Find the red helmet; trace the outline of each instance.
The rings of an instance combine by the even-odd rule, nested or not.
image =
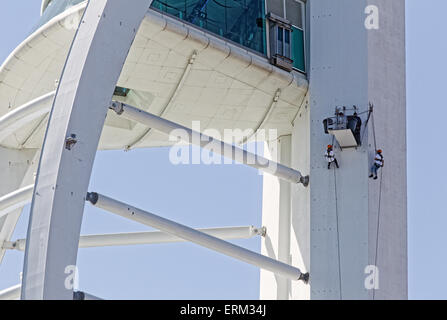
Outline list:
[[[332,145],[328,145],[327,148],[329,149],[333,147]]]
[[[379,149],[378,148],[377,153],[382,153],[382,151],[383,150]]]

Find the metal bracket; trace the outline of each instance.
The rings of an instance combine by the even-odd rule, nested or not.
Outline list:
[[[267,228],[264,226],[260,228],[253,228],[254,233],[260,236],[265,237],[267,232]]]
[[[305,176],[301,176],[300,180],[299,182],[303,184],[304,187],[307,187],[309,184],[309,179],[310,181],[309,175]]]
[[[307,273],[301,273],[301,274],[298,280],[302,280],[304,283],[308,284],[310,275],[309,275],[308,271]]]
[[[113,110],[118,114],[116,115],[120,115],[124,112],[123,103],[116,101],[112,101],[110,107],[109,105],[109,109]]]
[[[98,199],[99,198],[98,193],[92,192],[88,192],[86,197],[86,201],[88,201],[92,204],[95,205],[97,203]]]

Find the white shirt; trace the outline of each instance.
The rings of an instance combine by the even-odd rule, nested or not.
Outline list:
[[[325,155],[327,159],[327,161],[331,163],[332,162],[333,162],[335,158],[335,154],[333,150],[329,151],[327,151]]]
[[[381,155],[377,153],[375,157],[375,164],[378,166],[382,167],[383,165],[383,156],[381,156]]]

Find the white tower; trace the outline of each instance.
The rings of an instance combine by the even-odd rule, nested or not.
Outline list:
[[[309,188],[285,185],[272,177],[264,177],[263,223],[267,228],[267,236],[263,242],[263,252],[310,271],[310,286],[289,282],[261,270],[261,298],[361,299],[407,299],[407,232],[406,203],[406,107],[405,74],[405,1],[307,0],[307,16],[309,43],[309,91],[296,119],[291,137],[280,139],[280,160],[311,174]],[[361,111],[368,110],[368,102],[374,103],[374,119],[369,121],[361,147],[341,150],[336,144],[335,153],[341,168],[328,170],[323,154],[327,145],[333,143],[332,136],[324,134],[322,119],[333,116],[336,106],[357,106]],[[374,155],[375,142],[384,151],[385,165],[377,180],[367,179]],[[375,124],[375,139],[373,130]]]
[[[188,10],[184,0],[172,0],[169,6],[157,0],[135,0],[130,3],[117,0],[43,0],[42,18],[37,28],[8,58],[0,69],[0,241],[0,262],[7,249],[26,250],[22,288],[15,287],[4,294],[28,299],[73,299],[73,289],[66,286],[67,270],[76,265],[78,247],[178,241],[182,238],[260,267],[260,299],[407,299],[405,76],[405,0],[247,0],[245,4],[235,1],[231,10],[204,0],[194,0],[194,8]],[[173,129],[182,127],[188,134],[186,140],[193,143],[198,134],[190,130],[192,121],[200,121],[203,129],[213,129],[213,138],[222,137],[225,129],[276,130],[277,138],[266,143],[265,157],[274,159],[264,166],[249,160],[266,160],[228,145],[247,140],[213,139],[213,146],[234,151],[233,158],[267,172],[264,176],[262,217],[264,229],[250,227],[195,230],[95,193],[86,194],[96,149],[126,149],[172,145],[166,135]],[[104,209],[157,228],[162,232],[142,235],[79,237],[85,200]],[[341,149],[335,139],[324,131],[323,120],[332,116],[338,106],[356,107],[363,123],[360,128],[361,146]],[[32,207],[27,239],[10,239],[23,206],[32,198]],[[220,240],[262,235],[262,256]],[[367,179],[375,149],[380,147],[384,151],[385,163],[378,180]],[[323,154],[327,144],[333,144],[341,168],[328,170]],[[373,114],[368,112],[369,102],[374,105]]]

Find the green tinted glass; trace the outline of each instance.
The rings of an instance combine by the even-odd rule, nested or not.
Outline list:
[[[265,35],[264,0],[154,0],[151,7],[184,20],[253,50],[266,54]]]
[[[293,32],[292,33],[292,53],[293,67],[301,71],[305,72],[305,65],[304,44],[304,32],[296,27],[292,27]]]

